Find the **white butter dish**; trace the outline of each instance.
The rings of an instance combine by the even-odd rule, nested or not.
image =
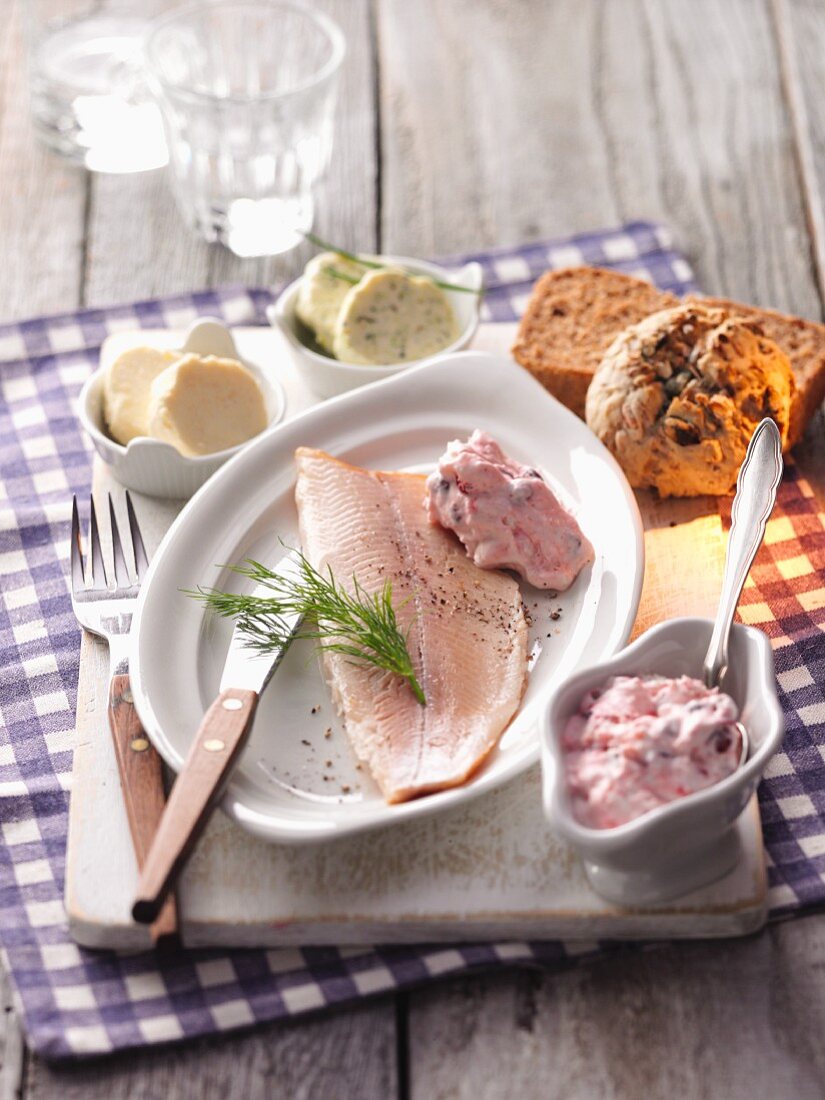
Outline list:
[[[103,412],[103,386],[106,364],[102,364],[84,384],[79,399],[79,417],[101,459],[111,467],[119,482],[126,487],[152,496],[183,499],[190,497],[218,468],[245,446],[247,442],[212,454],[191,457],[183,455],[169,443],[147,437],[134,438],[125,446],[114,441],[107,432]],[[193,323],[179,352],[238,359],[253,373],[263,392],[269,428],[278,423],[284,415],[286,403],[283,387],[256,364],[240,357],[230,330],[219,320],[205,319]],[[135,347],[141,343],[142,334],[138,329],[134,335]]]
[[[341,361],[325,353],[315,345],[310,331],[301,323],[296,314],[296,306],[301,283],[301,277],[288,285],[266,313],[270,323],[282,332],[290,348],[297,368],[315,394],[323,398],[335,396],[372,382],[390,377],[410,368],[468,347],[474,337],[479,323],[483,270],[480,264],[471,261],[455,272],[414,258],[392,256],[365,256],[365,259],[380,261],[388,266],[398,266],[412,273],[467,288],[466,290],[444,290],[457,318],[460,335],[453,343],[429,358],[378,366],[364,366]]]

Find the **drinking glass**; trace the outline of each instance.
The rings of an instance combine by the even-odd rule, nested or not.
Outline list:
[[[294,247],[313,223],[313,187],[326,169],[331,153],[337,76],[345,51],[344,37],[335,22],[288,0],[212,0],[176,10],[158,20],[148,35],[145,50],[148,78],[163,113],[170,152],[171,178],[177,203],[186,220],[207,240],[224,242],[238,256],[273,255]]]
[[[32,115],[36,132],[50,147],[87,168],[107,172],[132,172],[164,166],[168,156],[161,117],[145,83],[142,59],[142,40],[151,19],[164,9],[163,3],[146,0],[28,0],[23,4],[29,64],[29,81]]]

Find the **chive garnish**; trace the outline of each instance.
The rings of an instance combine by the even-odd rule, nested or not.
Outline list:
[[[386,269],[389,265],[365,259],[358,255],[340,248],[327,242],[310,232],[304,232],[304,238],[323,251],[332,252],[347,260],[358,264],[369,269],[381,270]],[[483,295],[483,288],[477,290],[467,287],[431,278],[425,274],[411,271],[406,273],[419,277],[426,278],[442,289],[479,295]],[[331,267],[325,269],[327,273],[354,283],[361,281],[342,273]]]

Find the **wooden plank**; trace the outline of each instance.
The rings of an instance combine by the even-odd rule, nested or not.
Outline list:
[[[7,977],[0,967],[0,1100],[16,1100],[21,1094],[25,1055],[25,1047],[19,1023],[12,1002],[11,986]]]
[[[575,3],[504,5],[383,0],[379,13],[385,248],[409,254],[446,252],[605,225],[637,217],[657,217],[675,226],[705,289],[819,318],[821,305],[807,237],[806,218],[769,5],[755,0],[646,3],[622,0],[606,5]],[[410,1093],[413,1097],[490,1095],[587,1097],[752,1095],[755,1083],[764,1095],[822,1096],[825,1072],[804,1020],[819,1018],[821,993],[812,987],[825,941],[825,919],[813,918],[747,942],[632,954],[563,976],[508,975],[470,980],[410,994],[408,1011]],[[788,1001],[798,982],[804,992],[790,1019],[780,1018],[770,987],[778,980]],[[738,1020],[732,1042],[729,1019]]]
[[[0,37],[0,162],[3,186],[0,207],[0,238],[3,248],[3,262],[0,266],[0,321],[12,320],[76,307],[80,297],[86,191],[86,176],[82,170],[71,166],[36,142],[29,116],[25,53],[22,28],[23,0],[3,0],[0,12],[4,32]]]
[[[621,938],[723,936],[750,933],[764,922],[764,857],[756,807],[739,822],[744,857],[734,873],[670,905],[643,907],[631,913],[619,912],[592,893],[580,862],[565,843],[548,832],[543,813],[536,769],[488,796],[409,829],[390,829],[338,842],[331,860],[329,846],[285,847],[254,839],[220,813],[213,817],[178,887],[183,942],[195,946],[260,946],[481,941],[534,938]],[[136,878],[131,839],[121,799],[114,751],[106,727],[106,647],[86,638],[81,653],[65,894],[70,933],[81,943],[99,948],[130,949],[148,945],[148,929],[130,921]],[[669,616],[712,612],[722,577],[723,545],[718,508],[706,516],[708,500],[674,501],[656,509],[644,493],[639,501],[647,524],[645,589],[638,616],[644,626],[660,620],[663,607]],[[135,505],[150,554],[178,512],[177,503],[138,496]],[[273,330],[240,328],[235,330],[239,353],[258,363],[279,361],[281,335]],[[290,416],[316,401],[289,368],[282,373]],[[512,325],[488,325],[480,329],[479,346],[503,355],[512,342]],[[123,489],[97,459],[93,483],[96,496],[121,498]],[[133,341],[125,332],[107,339],[102,360],[108,363]],[[144,329],[140,339],[163,345],[163,333]],[[315,727],[319,739],[328,719],[318,714]],[[310,692],[312,699],[325,695],[320,681]],[[107,526],[103,524],[102,541],[107,555]],[[290,707],[282,693],[278,707]]]
[[[806,223],[793,146],[793,134],[783,98],[773,24],[767,4],[757,0],[731,0],[723,5],[707,0],[687,5],[671,0],[665,3],[607,5],[594,78],[596,108],[602,120],[616,192],[624,218],[648,213],[674,224],[695,263],[703,289],[817,318],[821,309],[811,265]]]
[[[756,0],[645,3],[640,0],[618,0],[607,5],[570,0],[504,6],[457,0],[450,4],[382,0],[379,19],[385,246],[400,252],[434,254],[563,233],[643,217],[661,218],[676,228],[706,290],[818,317],[820,312],[792,146],[793,138],[782,97],[772,24],[766,3]]]
[[[621,211],[613,196],[599,120],[592,106],[591,85],[595,66],[592,45],[599,19],[598,5],[567,0],[506,5],[463,0],[444,4],[434,0],[384,0],[379,4],[378,37],[381,77],[382,219],[385,248],[402,254],[437,255],[498,244],[517,243],[543,235],[564,233],[617,222]],[[571,185],[574,176],[586,184]]]
[[[821,295],[825,289],[825,159],[825,123],[818,108],[825,71],[825,19],[821,5],[815,0],[771,0],[785,96],[794,133],[799,174],[810,235],[810,246]]]
[[[821,296],[825,291],[825,125],[819,105],[825,72],[825,13],[817,0],[773,0],[773,11],[786,100],[796,140],[797,162],[810,235],[810,250]],[[820,445],[825,431],[825,414],[821,409],[809,426],[802,444],[796,451],[797,461],[813,487],[821,508],[825,509],[825,449]]]
[[[73,1066],[53,1067],[38,1059],[32,1059],[25,1081],[25,1100],[124,1100],[138,1096],[168,1100],[226,1100],[227,1096],[255,1100],[327,1100],[330,1096],[391,1098],[396,1095],[396,1061],[393,1001],[382,999],[346,1012],[260,1029],[239,1037],[214,1037],[170,1049],[146,1050]]]
[[[164,169],[131,175],[97,175],[90,177],[90,199],[87,246],[87,261],[83,295],[83,305],[100,306],[197,289],[209,285],[210,249],[186,228],[175,206]]]
[[[825,1053],[811,1024],[825,1013],[825,921],[814,918],[776,927],[759,938],[733,943],[703,944],[628,953],[560,974],[525,973],[467,979],[415,994],[409,1009],[411,1097],[415,1100],[442,1096],[457,1100],[486,1096],[575,1100],[642,1097],[688,1100],[717,1096],[731,1100],[775,1096],[814,1100],[825,1092]]]
[[[312,250],[305,247],[279,257],[240,260],[223,247],[206,245],[185,224],[173,201],[165,170],[129,176],[95,176],[92,180],[85,303],[96,306],[224,284],[267,285],[296,277]],[[368,0],[317,0],[316,6],[336,19],[346,35],[348,50],[343,67],[336,118],[333,159],[326,179],[320,184],[317,197],[317,231],[334,241],[371,249],[375,244],[373,211],[375,207],[377,174],[375,156],[372,66]]]

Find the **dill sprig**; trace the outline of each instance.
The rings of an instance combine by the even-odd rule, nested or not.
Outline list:
[[[376,261],[372,261],[328,243],[311,232],[304,232],[303,236],[312,244],[324,251],[332,252],[343,258],[367,268],[378,270],[385,269],[389,266]],[[477,289],[439,280],[418,272],[410,273],[428,279],[440,288],[448,290],[479,295],[483,295],[483,288]],[[360,281],[331,267],[326,267],[326,273],[352,283],[356,283]]]
[[[415,674],[405,635],[399,626],[392,600],[392,584],[387,580],[380,592],[368,593],[354,576],[351,592],[341,586],[329,568],[325,575],[316,570],[302,553],[295,551],[298,569],[279,573],[252,559],[231,568],[234,572],[271,591],[271,596],[229,593],[214,589],[197,589],[186,594],[202,600],[210,610],[224,617],[233,618],[250,646],[261,653],[286,648],[295,637],[316,639],[322,649],[343,654],[406,679],[419,704],[426,705],[426,698]],[[295,632],[290,625],[298,615],[303,621]]]

